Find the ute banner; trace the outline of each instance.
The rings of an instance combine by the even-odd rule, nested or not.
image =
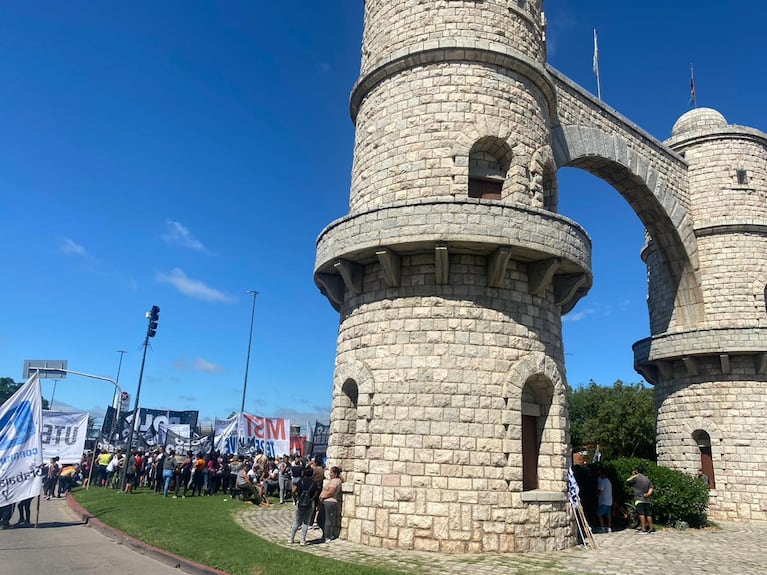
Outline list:
[[[54,457],[59,457],[59,464],[80,464],[84,449],[88,426],[89,412],[71,412],[51,411],[43,410],[42,415],[42,428],[41,439],[44,462]]]
[[[228,420],[229,425],[220,427],[222,436],[216,435],[217,445],[222,442],[225,447],[222,451],[229,453],[253,454],[260,450],[269,457],[273,458],[290,452],[290,420],[285,418],[269,418],[243,413]],[[230,425],[233,419],[237,425]]]
[[[37,372],[0,407],[0,507],[22,501],[40,494],[42,483],[42,450],[40,439],[42,424],[42,398],[39,377]]]

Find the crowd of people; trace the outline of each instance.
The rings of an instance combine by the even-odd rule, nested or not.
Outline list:
[[[63,496],[74,487],[79,485],[120,490],[130,495],[138,487],[147,488],[164,497],[181,498],[219,495],[241,499],[251,505],[270,506],[269,497],[278,498],[280,505],[291,504],[296,507],[288,543],[295,543],[300,528],[300,544],[305,546],[309,529],[322,530],[321,542],[329,542],[338,537],[340,529],[341,469],[333,466],[326,472],[321,458],[309,459],[298,454],[269,458],[260,449],[252,456],[229,455],[213,451],[208,453],[178,452],[172,448],[158,447],[149,450],[134,449],[129,454],[120,449],[113,453],[106,451],[84,454],[79,464],[60,466],[57,458],[51,459],[42,470],[44,499],[48,500]],[[19,513],[19,521],[12,525],[13,507],[0,509],[0,528],[29,526],[30,499],[15,505]]]

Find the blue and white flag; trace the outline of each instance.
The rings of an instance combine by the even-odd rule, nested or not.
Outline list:
[[[42,416],[42,405],[41,388],[37,372],[0,407],[0,506],[12,504],[39,495],[41,490],[43,456],[41,442]]]
[[[573,473],[571,466],[568,470],[568,497],[574,509],[578,507],[579,487]]]

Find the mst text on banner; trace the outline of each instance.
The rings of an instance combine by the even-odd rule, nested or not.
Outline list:
[[[53,457],[59,457],[60,464],[76,464],[80,463],[84,449],[88,425],[89,412],[69,412],[51,411],[45,410],[42,416],[42,425],[41,440],[44,462]]]
[[[39,378],[36,373],[0,407],[0,506],[8,505],[39,495],[41,489],[43,456],[40,440],[40,433],[42,425],[42,402]]]
[[[217,445],[225,444],[225,452],[232,453],[255,453],[259,450],[271,458],[290,453],[290,420],[283,418],[269,418],[243,413],[232,418],[225,424],[222,420],[217,420],[216,441]],[[231,424],[232,420],[237,422],[236,426]]]

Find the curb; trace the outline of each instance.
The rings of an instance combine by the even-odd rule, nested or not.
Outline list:
[[[190,575],[231,575],[228,573],[196,562],[153,546],[128,535],[104,523],[92,515],[73,498],[68,492],[66,498],[71,510],[81,517],[84,524],[92,527],[106,536],[110,537],[126,545],[134,551],[152,558],[159,562],[179,570]]]

